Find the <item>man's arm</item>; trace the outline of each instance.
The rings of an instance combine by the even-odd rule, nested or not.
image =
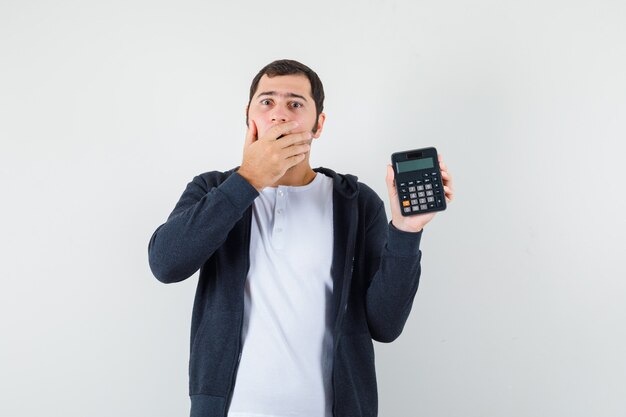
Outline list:
[[[310,145],[304,142],[311,140],[311,132],[292,132],[299,125],[295,122],[280,123],[272,127],[259,139],[254,121],[250,120],[244,145],[243,160],[238,170],[217,187],[210,187],[201,176],[196,177],[187,187],[167,221],[155,231],[149,243],[149,262],[153,273],[161,282],[168,283],[179,282],[189,277],[222,245],[230,231],[259,194],[262,189],[280,179],[289,168],[304,160],[306,152],[310,151]],[[281,141],[275,140],[282,135]]]
[[[370,270],[376,271],[368,288],[366,302],[366,311],[370,333],[375,340],[383,342],[391,342],[400,335],[408,317],[419,284],[421,253],[419,246],[424,226],[432,220],[437,212],[402,217],[394,181],[394,173],[392,167],[388,165],[386,181],[391,205],[392,220],[388,225],[383,204],[367,228],[366,237],[366,261],[370,263]],[[452,178],[439,153],[439,164],[442,176],[446,201],[451,202],[454,195],[452,184]]]
[[[421,254],[419,247],[422,231],[412,233],[399,230],[387,221],[383,203],[366,231],[365,246],[365,259],[369,264],[369,269],[375,271],[367,291],[366,300],[366,313],[369,330],[373,339],[382,342],[390,342],[396,339],[401,333],[409,315],[418,286],[421,270],[420,266]]]
[[[230,231],[258,195],[258,191],[236,171],[217,187],[210,187],[203,176],[197,176],[187,186],[176,206],[165,223],[158,227],[151,237],[148,247],[150,268],[157,279],[165,283],[179,282],[193,275],[224,241]]]

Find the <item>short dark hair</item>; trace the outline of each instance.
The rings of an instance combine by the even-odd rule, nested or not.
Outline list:
[[[252,99],[258,88],[259,82],[263,75],[270,77],[287,75],[302,74],[308,78],[311,86],[311,95],[314,101],[316,108],[316,119],[313,128],[313,133],[317,132],[319,116],[323,110],[323,105],[325,96],[322,82],[316,73],[306,65],[294,60],[283,59],[274,61],[262,68],[251,82],[248,107]],[[246,113],[246,126],[248,123],[248,116]]]

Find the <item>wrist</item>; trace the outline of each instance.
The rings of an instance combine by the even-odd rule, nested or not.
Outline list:
[[[264,188],[262,185],[255,181],[254,180],[252,175],[248,173],[245,167],[240,167],[237,171],[238,174],[242,177],[253,187],[259,192]]]
[[[393,224],[393,222],[389,222],[389,232],[387,244],[387,249],[391,252],[401,256],[413,256],[419,254],[419,248],[423,230],[418,232],[408,232],[397,229]]]
[[[396,219],[392,219],[391,223],[394,228],[400,231],[411,233],[418,233],[422,231],[424,226],[423,224],[414,224],[410,225],[405,223],[401,221],[397,221]]]

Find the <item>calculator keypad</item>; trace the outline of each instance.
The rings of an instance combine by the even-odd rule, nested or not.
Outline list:
[[[436,172],[422,174],[421,178],[416,178],[412,181],[403,182],[399,184],[400,197],[402,209],[404,213],[417,213],[431,209],[442,207],[444,203],[444,197],[440,182],[439,174]]]

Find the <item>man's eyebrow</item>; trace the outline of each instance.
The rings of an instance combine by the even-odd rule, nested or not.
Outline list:
[[[282,94],[277,93],[274,91],[268,91],[258,94],[257,98],[261,97],[262,96],[275,96],[275,95],[293,98],[298,98],[307,101],[307,99],[303,96],[298,94],[292,93],[291,92]]]

